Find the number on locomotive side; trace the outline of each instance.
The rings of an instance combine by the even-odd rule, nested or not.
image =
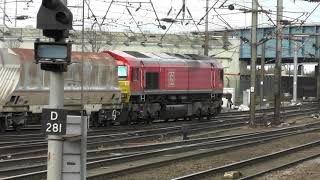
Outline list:
[[[62,124],[54,123],[55,124],[47,123],[47,127],[46,132],[56,132],[54,133],[59,132],[63,131],[62,130]]]

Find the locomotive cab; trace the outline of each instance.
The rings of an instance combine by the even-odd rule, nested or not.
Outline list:
[[[129,66],[122,62],[119,62],[118,60],[118,75],[119,87],[121,92],[121,96],[122,102],[125,103],[129,102],[130,98],[130,88],[129,71]]]

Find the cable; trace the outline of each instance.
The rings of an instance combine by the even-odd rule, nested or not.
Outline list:
[[[318,3],[318,4],[311,12],[305,19],[306,20],[302,21],[298,29],[300,29],[303,23],[304,24],[308,18],[312,15],[315,10],[319,7],[320,3]]]
[[[233,27],[220,15],[216,10],[215,8],[214,10],[217,14],[218,16],[217,17],[225,24],[231,29],[233,30]]]
[[[145,39],[146,42],[147,40],[146,35],[145,35],[136,21],[134,17],[128,7],[126,8],[128,12],[132,18],[135,23],[137,27],[140,31],[142,35]]]
[[[205,15],[201,18],[200,19],[198,23],[197,22],[198,26],[201,22],[202,20],[203,22],[203,20],[214,7],[219,1],[220,0],[218,0],[213,4],[215,5],[211,5],[213,6],[207,11],[206,11]]]
[[[272,22],[275,27],[276,27],[276,24],[272,19],[267,13],[264,14],[268,17],[268,20]],[[259,0],[255,0],[257,4],[260,8],[262,11],[262,12],[266,12],[260,4],[258,1]]]

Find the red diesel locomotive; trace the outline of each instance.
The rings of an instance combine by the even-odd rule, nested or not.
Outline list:
[[[220,63],[208,57],[191,54],[152,53],[142,53],[134,51],[105,51],[110,55],[117,60],[118,68],[119,87],[121,88],[123,106],[119,116],[117,118],[122,123],[127,123],[158,119],[162,119],[166,120],[170,119],[187,118],[193,119],[194,118],[200,119],[204,117],[210,118],[221,111],[223,87],[223,68]]]

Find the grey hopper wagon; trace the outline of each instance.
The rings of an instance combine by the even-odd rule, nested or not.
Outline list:
[[[34,120],[39,123],[38,118],[43,108],[47,107],[49,98],[49,93],[50,73],[41,69],[39,64],[35,64],[33,50],[29,49],[17,49],[1,49],[0,72],[0,129],[13,128],[19,128],[34,123]],[[117,65],[113,58],[106,54],[98,53],[83,53],[84,60],[83,79],[83,106],[86,114],[92,116],[95,124],[100,124],[111,121],[115,118],[116,110],[121,109],[121,93],[118,86],[117,69]],[[82,71],[81,67],[82,54],[79,52],[72,52],[72,63],[68,68],[68,72],[64,73],[65,90],[64,99],[65,108],[70,112],[79,113],[82,107],[81,102],[81,75]]]

